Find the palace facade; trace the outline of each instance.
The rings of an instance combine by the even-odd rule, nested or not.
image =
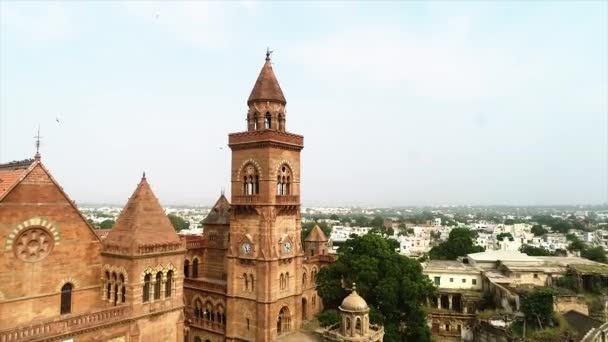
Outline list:
[[[231,202],[222,194],[204,221],[204,234],[179,236],[172,227],[144,174],[110,232],[102,240],[96,233],[43,164],[38,153],[34,159],[0,165],[0,342],[29,341],[160,341],[214,342],[219,341],[273,341],[300,328],[304,322],[323,309],[315,288],[316,275],[320,268],[334,260],[328,253],[328,239],[317,226],[302,243],[300,208],[300,153],[303,148],[303,136],[287,132],[286,101],[272,68],[268,55],[248,100],[247,126],[245,131],[229,134],[229,146],[232,151]]]

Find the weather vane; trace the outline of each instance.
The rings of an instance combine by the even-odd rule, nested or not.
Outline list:
[[[274,51],[269,50],[269,47],[267,47],[266,58],[266,60],[270,60],[270,57],[273,52]]]
[[[33,138],[37,139],[35,141],[36,150],[35,159],[38,160],[40,159],[40,155],[39,151],[41,142],[40,130],[40,126],[38,126],[37,135]]]

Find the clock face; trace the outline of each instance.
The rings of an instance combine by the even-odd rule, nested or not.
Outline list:
[[[289,253],[291,252],[292,246],[290,242],[285,242],[284,245],[284,249],[285,253]]]
[[[252,246],[247,242],[246,242],[242,244],[241,248],[243,253],[245,254],[249,254],[251,252],[252,248]]]

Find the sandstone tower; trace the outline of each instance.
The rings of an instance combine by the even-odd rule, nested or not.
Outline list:
[[[226,340],[243,339],[261,341],[271,341],[284,334],[299,328],[301,324],[302,273],[303,251],[301,243],[300,188],[300,152],[303,147],[303,136],[286,132],[286,101],[272,68],[270,54],[266,53],[266,60],[247,102],[247,131],[229,134],[229,145],[232,151],[231,183],[232,187],[232,209],[230,223],[230,247],[228,255],[227,270],[228,275],[227,304],[228,317],[237,317],[227,327]]]

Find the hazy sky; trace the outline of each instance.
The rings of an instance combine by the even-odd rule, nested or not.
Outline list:
[[[274,51],[273,66],[287,99],[288,130],[306,136],[302,157],[302,196],[304,205],[549,204],[599,203],[608,201],[608,2],[604,1],[507,1],[366,3],[254,2],[123,2],[114,1],[18,2],[0,1],[0,163],[33,156],[36,127],[41,125],[43,161],[76,202],[125,203],[144,171],[163,204],[212,204],[223,187],[229,188],[230,151],[226,146],[228,133],[245,130],[246,100],[263,63],[267,45]]]

